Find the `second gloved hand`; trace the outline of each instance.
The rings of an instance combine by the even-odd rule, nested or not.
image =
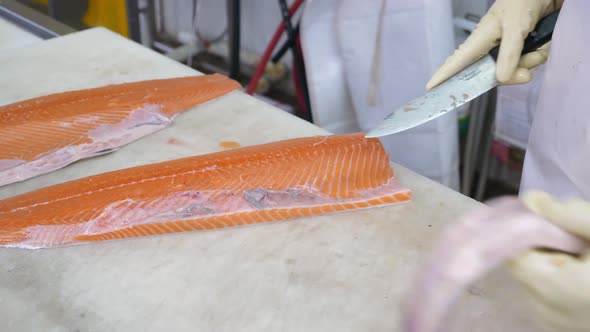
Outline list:
[[[508,267],[513,276],[525,286],[531,295],[532,303],[539,319],[555,331],[590,331],[590,265],[590,249],[578,257],[563,253],[547,252],[536,250],[531,250],[512,260]],[[524,196],[524,202],[531,210],[560,227],[586,241],[590,241],[590,202],[579,201],[558,202],[543,192],[532,192]]]
[[[529,53],[521,58],[524,41],[540,19],[555,10],[562,6],[563,0],[496,0],[487,13],[480,21],[477,27],[467,39],[433,76],[427,85],[427,90],[441,83],[481,57],[485,55],[493,48],[500,44],[496,75],[498,81],[502,84],[522,84],[530,81],[532,76],[529,70],[545,62],[547,58],[550,45],[548,44],[534,52]]]

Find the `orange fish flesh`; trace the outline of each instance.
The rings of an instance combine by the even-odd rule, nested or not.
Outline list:
[[[366,139],[363,134],[351,134],[300,138],[218,152],[109,172],[44,188],[0,201],[0,247],[42,248],[181,232],[207,230],[285,220],[350,210],[387,205],[411,201],[412,192],[398,184],[388,156],[378,139]]]
[[[240,87],[238,83],[222,75],[215,74],[142,81],[53,94],[18,102],[0,107],[0,186],[23,180],[59,169],[78,160],[105,153],[169,126],[175,115],[196,105],[212,100]]]

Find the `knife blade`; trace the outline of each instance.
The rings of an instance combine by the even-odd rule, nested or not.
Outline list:
[[[439,85],[428,91],[424,95],[414,99],[402,107],[389,114],[377,127],[367,133],[365,137],[381,137],[397,133],[414,127],[437,118],[453,110],[485,93],[498,85],[496,78],[496,62],[499,50],[499,45],[486,55]],[[525,40],[522,54],[530,53],[550,41],[559,13],[559,9],[541,19],[535,28]]]

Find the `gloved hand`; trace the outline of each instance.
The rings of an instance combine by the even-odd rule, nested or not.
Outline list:
[[[528,82],[533,78],[529,70],[547,61],[550,44],[545,45],[534,52],[529,53],[521,57],[522,48],[527,35],[532,31],[539,20],[553,11],[561,7],[563,0],[496,0],[487,13],[480,21],[476,28],[462,45],[446,61],[433,76],[427,85],[427,90],[436,86],[488,53],[491,49],[500,44],[496,73],[497,79],[501,84],[522,84]]]
[[[590,331],[590,249],[578,258],[567,254],[534,250],[529,251],[514,259],[508,264],[508,268],[512,275],[528,289],[532,299],[534,308],[540,320],[545,323],[555,331]],[[524,196],[523,201],[531,210],[569,232],[590,242],[590,202],[578,201],[557,202],[548,195],[540,192],[532,192]]]

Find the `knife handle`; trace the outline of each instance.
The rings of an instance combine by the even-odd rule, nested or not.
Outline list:
[[[557,20],[560,10],[558,9],[540,20],[533,31],[529,33],[528,37],[525,39],[523,48],[522,55],[532,52],[536,50],[540,47],[544,45],[551,40],[552,36]],[[493,57],[496,61],[499,53],[499,46],[497,46],[491,50],[489,54]]]

